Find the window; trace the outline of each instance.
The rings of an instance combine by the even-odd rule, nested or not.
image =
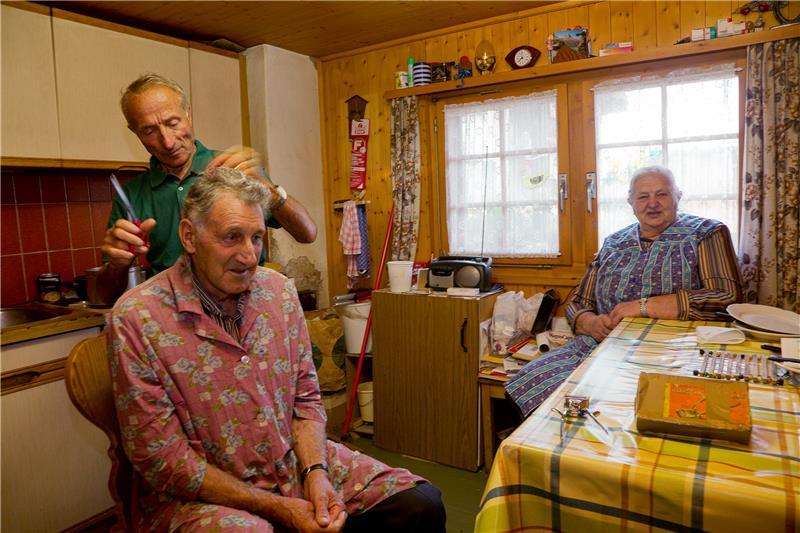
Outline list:
[[[477,255],[509,257],[558,257],[560,250],[560,211],[558,174],[559,170],[557,90],[546,90],[525,95],[443,105],[444,125],[447,233],[449,253],[455,255]]]
[[[738,237],[739,177],[739,80],[733,64],[710,69],[675,72],[663,77],[615,80],[594,86],[594,92],[598,209],[598,245],[610,234],[636,221],[627,200],[629,180],[634,171],[643,166],[658,164],[671,169],[683,194],[679,211],[722,221],[730,230],[735,244]]]

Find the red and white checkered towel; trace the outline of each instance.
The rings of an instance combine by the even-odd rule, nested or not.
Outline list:
[[[343,211],[343,220],[339,235],[339,239],[343,246],[343,252],[346,256],[347,264],[348,288],[353,288],[359,275],[356,260],[357,256],[361,253],[361,241],[355,200],[344,202]]]

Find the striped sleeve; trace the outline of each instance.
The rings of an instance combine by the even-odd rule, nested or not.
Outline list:
[[[595,289],[599,264],[596,257],[589,265],[572,299],[566,309],[566,315],[570,325],[574,331],[578,317],[587,311],[596,312],[597,307],[595,297]]]
[[[729,304],[740,302],[743,296],[743,284],[729,230],[725,225],[720,225],[698,244],[698,267],[702,288],[694,290],[681,290],[677,292],[679,320],[719,320],[717,312],[724,311]]]

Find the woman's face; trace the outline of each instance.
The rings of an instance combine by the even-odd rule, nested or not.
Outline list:
[[[650,174],[639,178],[636,182],[629,201],[639,222],[642,236],[650,238],[657,236],[673,223],[677,216],[678,203],[680,198],[680,192],[673,192],[670,188],[668,179],[660,174]]]

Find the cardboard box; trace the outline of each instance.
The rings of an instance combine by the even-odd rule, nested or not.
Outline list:
[[[347,412],[348,395],[346,391],[330,394],[323,394],[322,401],[324,407],[328,418],[326,426],[326,433],[330,435],[341,436]]]
[[[635,408],[638,431],[667,435],[720,439],[743,443],[749,443],[752,426],[749,401],[749,388],[746,382],[702,378],[656,373],[640,373]]]

